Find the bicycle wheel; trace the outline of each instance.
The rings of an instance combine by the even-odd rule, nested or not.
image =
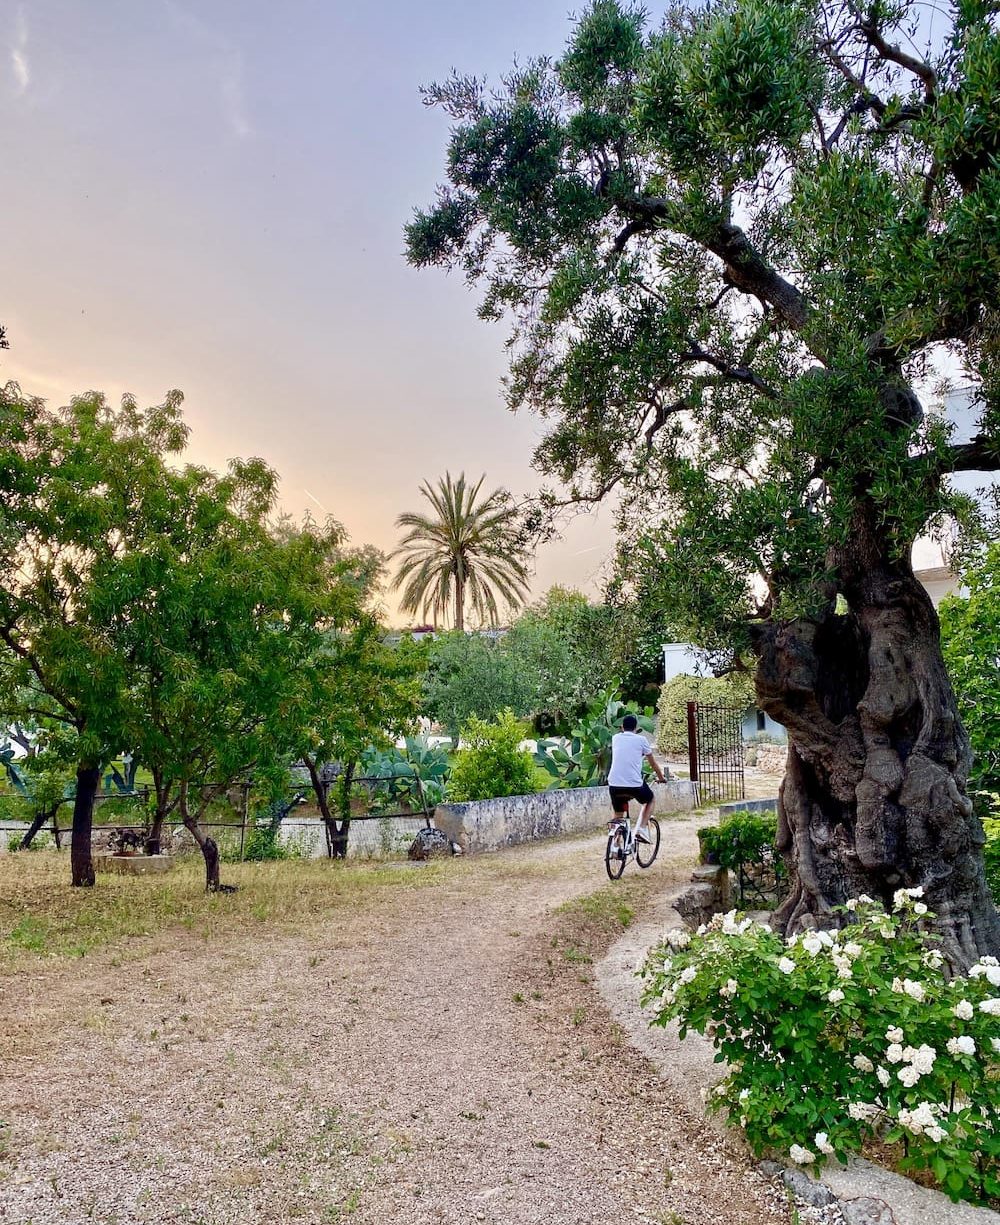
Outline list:
[[[638,865],[642,868],[646,868],[652,865],[657,856],[660,843],[660,829],[657,819],[650,817],[647,823],[645,834],[649,841],[645,843],[636,838],[636,858]]]
[[[612,881],[620,878],[624,870],[626,859],[624,848],[624,836],[620,830],[614,830],[608,837],[605,858],[605,863],[608,876]]]

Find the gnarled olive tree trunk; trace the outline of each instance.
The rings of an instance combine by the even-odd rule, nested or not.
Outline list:
[[[843,920],[832,908],[864,893],[889,905],[896,888],[922,886],[950,964],[965,968],[983,954],[1000,952],[1000,920],[985,883],[981,852],[985,837],[966,790],[971,752],[941,655],[938,619],[930,599],[906,562],[891,563],[879,552],[872,516],[859,515],[850,543],[834,563],[849,611],[817,620],[768,624],[759,631],[757,685],[760,706],[789,730],[788,768],[779,799],[778,845],[790,870],[792,889],[775,916],[786,932],[810,926],[834,926]]]

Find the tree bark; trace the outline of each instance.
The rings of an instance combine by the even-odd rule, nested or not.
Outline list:
[[[455,622],[455,627],[457,631],[464,631],[464,611],[465,579],[462,566],[461,558],[456,574],[455,607],[456,611]]]
[[[29,848],[35,836],[44,825],[53,819],[57,810],[57,806],[37,809],[27,830],[20,842],[20,849],[25,850]]]
[[[789,730],[788,767],[779,798],[778,845],[790,872],[791,891],[775,915],[778,926],[790,933],[806,927],[836,927],[847,920],[835,908],[864,893],[890,907],[896,888],[922,886],[945,956],[957,971],[966,968],[983,954],[1000,954],[1000,920],[987,888],[982,859],[983,831],[966,790],[971,752],[941,655],[939,625],[932,603],[907,562],[890,563],[880,556],[874,514],[860,516],[847,551],[837,559],[838,585],[849,606],[846,615],[765,625],[759,632],[757,682],[759,705]]]
[[[340,805],[346,814],[339,824],[329,806],[328,785],[322,781],[315,761],[307,755],[303,755],[303,760],[307,768],[320,813],[324,823],[327,844],[328,858],[346,858],[350,821],[350,786],[354,770],[354,763],[349,763],[344,776],[343,797],[347,800]]]
[[[77,779],[73,813],[71,848],[71,884],[77,887],[91,887],[96,883],[92,855],[92,828],[94,801],[100,779],[100,766],[81,763],[77,769]]]
[[[206,891],[220,891],[219,858],[218,846],[215,840],[201,831],[197,813],[192,813],[188,804],[188,792],[187,783],[180,786],[179,807],[183,823],[192,835],[202,852],[206,870]],[[236,888],[227,886],[224,891],[232,892]]]

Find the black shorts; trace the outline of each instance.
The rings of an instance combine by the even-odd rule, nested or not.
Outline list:
[[[629,800],[634,799],[644,804],[649,802],[655,798],[649,785],[644,782],[638,787],[609,786],[612,808],[615,813],[626,813]]]

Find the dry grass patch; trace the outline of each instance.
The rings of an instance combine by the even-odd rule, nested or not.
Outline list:
[[[179,928],[208,940],[250,927],[272,924],[280,928],[300,928],[341,909],[374,901],[387,891],[414,890],[442,883],[460,867],[444,859],[415,867],[408,864],[377,865],[325,860],[235,864],[226,866],[226,881],[239,886],[235,895],[207,894],[204,887],[204,869],[200,859],[180,860],[169,874],[145,877],[101,876],[93,889],[73,889],[68,882],[68,858],[53,851],[0,856],[0,973],[9,971],[33,956],[75,957],[126,939],[156,935]]]

